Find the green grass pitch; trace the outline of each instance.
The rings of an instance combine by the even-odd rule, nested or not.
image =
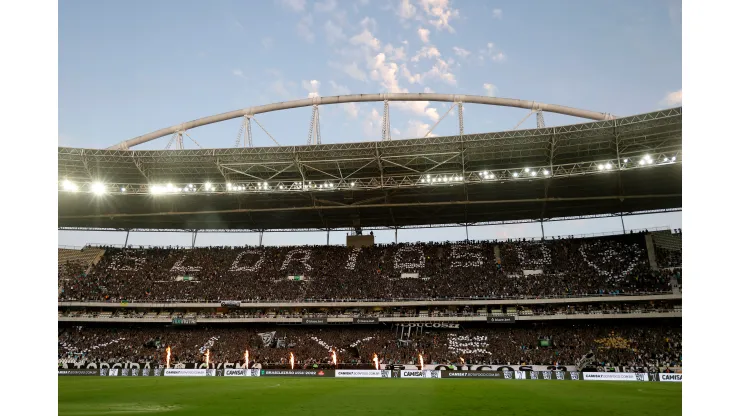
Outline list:
[[[155,377],[123,378],[101,377],[58,377],[58,403],[60,416],[85,415],[152,415],[169,416],[192,415],[280,415],[301,416],[364,415],[423,416],[438,415],[464,416],[469,415],[568,415],[620,416],[639,415],[681,415],[682,383],[638,382],[606,382],[526,380],[437,379],[425,380],[391,379],[334,379],[262,378],[173,378]]]

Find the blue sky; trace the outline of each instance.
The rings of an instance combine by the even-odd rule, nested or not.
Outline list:
[[[484,95],[525,99],[623,115],[642,113],[681,104],[681,1],[633,1],[569,0],[565,2],[541,1],[362,0],[168,1],[93,1],[69,0],[59,3],[59,146],[98,148],[188,120],[245,107],[321,95],[390,92],[433,92]],[[382,103],[321,107],[322,143],[376,140],[381,136]],[[450,107],[444,103],[391,103],[393,138],[421,137]],[[307,108],[261,115],[257,118],[282,145],[299,145],[307,141],[311,109]],[[469,105],[465,108],[465,132],[470,133],[511,129],[527,114],[527,110]],[[239,128],[239,120],[194,129],[188,133],[203,147],[233,147]],[[546,224],[546,234],[575,234],[622,229],[618,219]],[[501,227],[476,227],[470,238],[491,238],[516,235],[537,236],[539,224]],[[59,244],[80,245],[89,242],[124,242],[119,235],[59,232]],[[627,228],[681,225],[681,213],[625,219]],[[464,229],[398,233],[401,240],[464,238]],[[300,233],[266,235],[265,244],[324,242],[326,237]],[[157,234],[136,236],[135,244],[188,243],[190,236]],[[205,244],[256,243],[256,236],[198,237]],[[458,130],[454,113],[441,121],[434,133],[445,136]],[[584,122],[577,118],[545,114],[548,126]],[[270,146],[271,140],[253,124],[254,146]],[[142,145],[141,149],[164,149],[167,137]],[[536,120],[532,116],[521,128],[533,127]],[[343,234],[332,237],[332,243],[342,244]],[[186,138],[185,147],[197,147]]]

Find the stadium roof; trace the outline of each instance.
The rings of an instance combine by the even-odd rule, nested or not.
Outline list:
[[[466,225],[574,218],[681,209],[682,111],[680,107],[640,115],[559,127],[417,139],[323,145],[154,151],[58,148],[59,197],[58,202],[58,224],[61,229],[234,230],[309,230],[420,227],[438,225]]]

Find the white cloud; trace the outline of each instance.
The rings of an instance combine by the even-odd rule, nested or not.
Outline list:
[[[439,50],[435,46],[431,45],[429,46],[425,46],[410,60],[413,62],[418,62],[422,58],[427,58],[432,59],[441,57]]]
[[[682,89],[680,89],[680,90],[668,93],[661,102],[665,105],[671,106],[675,106],[682,105]]]
[[[423,91],[425,93],[434,93],[434,91],[429,87],[425,87]]]
[[[445,61],[441,59],[437,59],[437,60],[433,67],[423,75],[424,79],[428,78],[437,79],[454,86],[456,83],[456,79],[454,75],[449,70],[449,65]]]
[[[271,49],[274,43],[273,39],[269,37],[264,37],[266,38],[262,38],[261,42],[262,46],[266,49]]]
[[[471,52],[463,48],[458,47],[454,46],[456,47],[453,47],[453,52],[457,55],[463,58],[466,58]]]
[[[309,43],[313,43],[314,39],[314,35],[310,27],[313,25],[313,19],[311,14],[308,14],[301,19],[297,25],[296,30],[300,37]]]
[[[412,84],[417,83],[421,84],[422,75],[417,73],[418,74],[412,74],[405,64],[401,64],[401,74],[408,82]]]
[[[336,8],[337,4],[336,0],[326,0],[323,2],[316,2],[314,6],[314,8],[317,12],[326,13],[333,11]]]
[[[431,125],[418,120],[409,120],[406,128],[402,137],[407,138],[423,138],[427,133],[430,129]],[[430,133],[428,137],[437,136],[433,133]]]
[[[291,95],[290,94],[282,80],[276,80],[270,84],[269,89],[272,92],[283,97],[288,97]]]
[[[302,83],[302,87],[309,92],[308,94],[308,98],[320,97],[319,91],[320,83],[318,80],[313,80],[309,81],[303,80]]]
[[[502,15],[503,13],[501,9],[495,8],[497,9],[493,9],[493,18],[496,19],[502,19]]]
[[[422,42],[427,43],[429,42],[429,37],[430,31],[427,29],[423,28],[419,28],[417,32]]]
[[[373,108],[366,118],[363,124],[363,128],[364,134],[368,137],[374,137],[378,138],[381,136],[382,128],[382,117],[377,110],[378,109]]]
[[[346,38],[345,34],[343,33],[342,28],[336,25],[329,19],[324,26],[325,33],[327,40],[330,44],[340,41]]]
[[[369,32],[373,32],[376,30],[377,26],[375,19],[366,16],[363,19],[360,23],[360,24],[362,28],[371,31]]]
[[[334,62],[330,62],[329,65],[331,67],[339,70],[343,72],[352,78],[363,82],[367,82],[367,74],[363,70],[359,68],[356,62],[353,62],[349,64],[342,64]]]
[[[375,51],[380,50],[381,42],[376,38],[366,29],[360,34],[356,35],[350,39],[350,43],[354,45],[363,45],[368,47]]]
[[[498,90],[496,86],[492,84],[488,83],[484,83],[482,88],[486,91],[486,95],[492,97],[496,96],[496,94]]]
[[[387,44],[384,48],[384,52],[389,59],[394,60],[402,61],[406,59],[405,49],[401,46],[402,47],[395,47],[391,44]]]
[[[436,27],[438,31],[445,29],[451,33],[455,32],[454,28],[448,23],[452,19],[459,18],[459,9],[452,9],[449,4],[449,0],[420,0],[420,4],[429,19],[429,23]]]
[[[335,81],[331,80],[330,79],[329,83],[331,87],[332,94],[337,95],[345,95],[350,94],[350,89],[345,86],[337,84]]]
[[[232,72],[232,74],[238,77],[243,77],[243,73],[242,71],[238,69],[234,69]]]
[[[478,59],[483,60],[489,57],[493,61],[502,61],[506,58],[504,54],[496,47],[494,43],[488,42],[485,49],[479,50]]]
[[[305,8],[305,0],[279,0],[278,3],[282,5],[282,7],[294,12],[299,12],[304,10]]]
[[[416,7],[412,4],[411,4],[410,0],[402,0],[399,8],[398,13],[401,18],[405,20],[414,18],[416,15]]]

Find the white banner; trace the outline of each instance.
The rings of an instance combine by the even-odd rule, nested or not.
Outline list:
[[[541,371],[566,371],[571,372],[578,371],[576,366],[568,365],[560,365],[556,366],[550,365],[513,365],[501,364],[479,365],[460,365],[460,363],[451,363],[449,364],[424,364],[424,370],[443,370],[466,371]],[[419,370],[418,365],[407,364],[409,365],[392,365],[394,369],[411,370]],[[388,368],[388,364],[381,364],[381,368]]]
[[[426,370],[422,371],[418,370],[402,370],[400,374],[401,374],[401,378],[441,378],[441,371],[435,370]]]
[[[648,381],[648,373],[631,373],[609,372],[583,372],[583,379],[587,381]]]
[[[670,373],[660,373],[660,381],[663,382],[682,382],[682,374]]]
[[[339,369],[335,371],[335,377],[356,378],[391,378],[391,370],[339,370]]]
[[[543,270],[541,269],[538,269],[534,270],[523,270],[523,272],[524,276],[535,275],[543,274]]]
[[[402,273],[401,275],[401,279],[418,279],[419,277],[419,273]]]
[[[216,369],[165,369],[164,376],[216,376]]]
[[[110,369],[108,375],[109,376],[118,376],[119,374],[119,369]]]

